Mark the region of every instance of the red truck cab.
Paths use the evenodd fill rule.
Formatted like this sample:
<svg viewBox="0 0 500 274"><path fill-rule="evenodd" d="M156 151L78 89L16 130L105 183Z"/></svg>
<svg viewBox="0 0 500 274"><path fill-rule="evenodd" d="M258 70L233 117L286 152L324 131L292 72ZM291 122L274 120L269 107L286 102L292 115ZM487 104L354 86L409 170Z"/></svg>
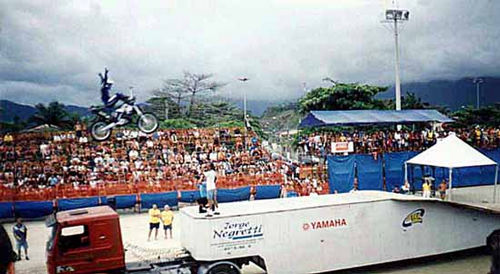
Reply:
<svg viewBox="0 0 500 274"><path fill-rule="evenodd" d="M125 270L125 257L120 228L119 216L114 210L107 206L100 206L82 209L78 209L59 212L47 219L47 226L52 227L52 232L46 246L47 258L47 270L49 274L60 273L91 273L108 272L111 270Z"/></svg>

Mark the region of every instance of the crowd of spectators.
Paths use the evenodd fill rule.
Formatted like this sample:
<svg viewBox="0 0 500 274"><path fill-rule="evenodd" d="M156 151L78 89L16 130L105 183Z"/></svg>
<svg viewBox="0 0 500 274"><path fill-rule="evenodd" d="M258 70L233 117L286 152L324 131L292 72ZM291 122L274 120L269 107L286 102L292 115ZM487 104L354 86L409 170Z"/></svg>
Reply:
<svg viewBox="0 0 500 274"><path fill-rule="evenodd" d="M322 190L321 186L312 175L307 177L295 175L297 165L284 162L270 154L261 144L261 140L252 131L245 137L240 128L209 129L160 130L150 136L134 130L121 130L111 140L103 142L94 142L78 127L75 131L65 132L25 133L4 135L0 144L0 186L28 190L44 189L64 185L77 189L83 186L94 188L104 183L127 184L170 185L172 189L195 189L203 169L203 165L214 162L219 178L239 178L272 175L277 176L266 176L267 180L272 177L274 182L260 182L267 184L276 184L283 183L291 189L298 188L302 194ZM246 182L251 185L256 182Z"/></svg>
<svg viewBox="0 0 500 274"><path fill-rule="evenodd" d="M385 152L408 151L422 151L436 143L437 138L445 137L451 132L455 132L456 135L468 143L478 148L496 148L500 147L500 128L484 128L476 127L465 129L465 128L445 130L441 127L437 129L424 129L420 131L404 130L384 130L374 131L369 133L364 131L356 130L349 132L315 132L308 135L300 136L298 142L298 149L304 155L311 155L323 158L328 154L332 153L332 143L339 142L352 142L354 151L351 153L360 154L372 154L376 155Z"/></svg>

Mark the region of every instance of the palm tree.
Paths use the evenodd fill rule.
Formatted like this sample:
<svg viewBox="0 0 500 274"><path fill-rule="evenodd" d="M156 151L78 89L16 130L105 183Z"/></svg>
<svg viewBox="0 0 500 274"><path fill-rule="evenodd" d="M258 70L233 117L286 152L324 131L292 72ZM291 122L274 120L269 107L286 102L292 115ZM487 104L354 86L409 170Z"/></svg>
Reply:
<svg viewBox="0 0 500 274"><path fill-rule="evenodd" d="M47 125L52 126L67 127L71 125L71 120L68 114L64 108L64 105L56 101L50 103L46 106L40 103L35 106L37 112L30 119L30 121L34 122L38 125L49 124Z"/></svg>

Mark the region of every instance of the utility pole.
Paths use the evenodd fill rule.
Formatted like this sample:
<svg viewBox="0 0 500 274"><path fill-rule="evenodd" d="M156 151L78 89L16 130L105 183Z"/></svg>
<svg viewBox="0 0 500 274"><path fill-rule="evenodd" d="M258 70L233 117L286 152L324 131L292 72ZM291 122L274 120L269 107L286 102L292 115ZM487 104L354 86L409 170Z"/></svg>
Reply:
<svg viewBox="0 0 500 274"><path fill-rule="evenodd" d="M398 34L399 36L398 29L398 23L402 23L409 20L409 11L405 10L394 9L390 9L385 11L385 20L382 21L382 23L390 23L394 31L395 51L395 94L396 110L401 110L401 93L400 72L400 62L399 49Z"/></svg>
<svg viewBox="0 0 500 274"><path fill-rule="evenodd" d="M244 136L243 141L244 139L244 144L245 152L247 149L247 142L246 138L247 136L247 100L246 91L247 90L243 89L243 99L244 117L243 121L244 123ZM245 82L249 80L247 77L242 77L237 79L240 80L238 81Z"/></svg>
<svg viewBox="0 0 500 274"><path fill-rule="evenodd" d="M476 84L476 109L479 109L480 107L480 84L484 82L485 81L481 78L478 77L473 79L473 83Z"/></svg>
<svg viewBox="0 0 500 274"><path fill-rule="evenodd" d="M165 112L165 120L169 119L168 118L169 109L168 106L168 102L167 98L164 98Z"/></svg>

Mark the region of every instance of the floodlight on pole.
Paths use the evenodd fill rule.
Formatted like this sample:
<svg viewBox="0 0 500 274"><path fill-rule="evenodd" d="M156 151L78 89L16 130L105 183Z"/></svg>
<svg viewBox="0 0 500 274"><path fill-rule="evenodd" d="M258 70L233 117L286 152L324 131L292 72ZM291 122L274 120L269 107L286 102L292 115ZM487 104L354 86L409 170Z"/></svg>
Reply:
<svg viewBox="0 0 500 274"><path fill-rule="evenodd" d="M479 109L480 107L480 84L484 82L485 81L481 78L474 78L473 81L474 84L476 84L476 109Z"/></svg>
<svg viewBox="0 0 500 274"><path fill-rule="evenodd" d="M244 125L244 145L245 151L247 148L246 140L247 134L247 100L246 91L247 90L243 89L243 99L244 117L244 121L243 119ZM237 79L242 82L245 82L249 80L247 77L241 77Z"/></svg>
<svg viewBox="0 0 500 274"><path fill-rule="evenodd" d="M409 20L409 11L405 10L393 9L388 9L385 13L385 19L382 23L390 23L393 27L394 31L395 49L395 92L396 110L401 110L401 94L400 71L400 63L398 35L398 24Z"/></svg>

